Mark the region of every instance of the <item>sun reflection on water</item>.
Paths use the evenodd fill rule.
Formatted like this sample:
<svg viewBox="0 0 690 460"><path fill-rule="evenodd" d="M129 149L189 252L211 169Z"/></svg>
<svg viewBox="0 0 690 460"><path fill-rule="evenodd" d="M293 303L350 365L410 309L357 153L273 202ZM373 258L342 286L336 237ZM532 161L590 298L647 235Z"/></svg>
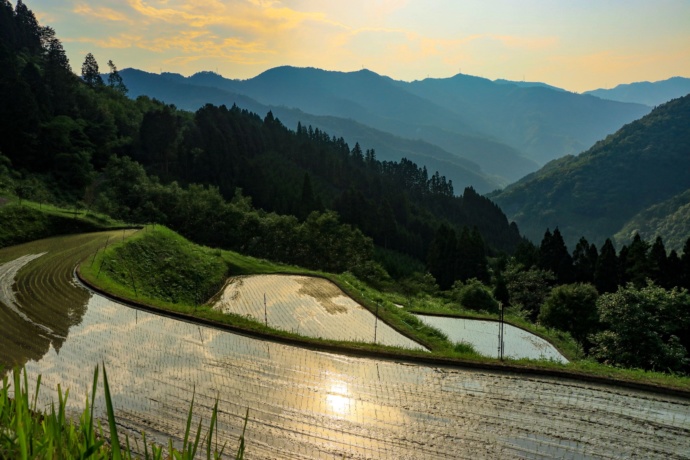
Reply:
<svg viewBox="0 0 690 460"><path fill-rule="evenodd" d="M347 384L345 382L335 381L330 386L326 400L329 408L331 411L338 415L345 416L350 414L352 401L349 395Z"/></svg>

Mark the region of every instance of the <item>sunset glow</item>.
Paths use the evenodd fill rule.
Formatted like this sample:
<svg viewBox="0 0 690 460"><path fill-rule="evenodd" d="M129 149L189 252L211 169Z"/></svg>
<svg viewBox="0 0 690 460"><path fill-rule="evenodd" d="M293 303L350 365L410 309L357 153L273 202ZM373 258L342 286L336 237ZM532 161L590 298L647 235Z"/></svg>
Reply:
<svg viewBox="0 0 690 460"><path fill-rule="evenodd" d="M27 0L42 25L51 25L62 39L74 69L79 69L86 53L92 52L103 66L111 58L120 68L133 67L153 72L167 71L188 75L204 70L216 71L229 78L250 78L270 68L282 65L318 67L329 70L352 71L364 67L393 79L408 80L451 76L459 72L494 79L541 81L577 92L637 81L654 81L676 76L690 76L690 2L682 0L649 1L537 1L375 0L322 1L314 0L97 0L89 2L82 0Z"/></svg>

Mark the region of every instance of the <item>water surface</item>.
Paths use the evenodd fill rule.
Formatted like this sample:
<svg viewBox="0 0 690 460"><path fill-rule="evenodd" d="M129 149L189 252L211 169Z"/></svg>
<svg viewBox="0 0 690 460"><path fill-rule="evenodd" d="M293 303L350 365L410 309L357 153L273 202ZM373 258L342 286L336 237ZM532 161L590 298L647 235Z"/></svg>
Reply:
<svg viewBox="0 0 690 460"><path fill-rule="evenodd" d="M687 458L690 427L690 401L661 395L558 379L446 367L414 365L392 361L348 357L262 341L138 311L93 294L74 284L49 281L59 275L29 276L34 282L26 284L24 277L50 257L63 257L69 245L86 243L64 239L57 248L26 246L22 255L15 249L11 257L49 252L27 263L18 273L14 291L20 307L40 320L41 310L53 299L75 299L84 303L71 306L56 302L46 326L62 324L54 318L62 307L68 329L62 341L46 340L46 352L24 355L29 373L44 375L40 403L45 407L55 397L57 384L70 388L70 406L73 411L81 411L95 365L106 364L121 432L133 435L145 429L155 440L182 439L192 392L196 392L197 415L208 418L215 398L219 399L219 435L234 449L248 407L247 458L357 459L510 458ZM1 335L6 342L24 343L32 340L5 328ZM16 359L7 355L22 347L0 348L0 356L4 361ZM105 409L100 393L96 403L96 414L103 417ZM0 312L8 319L15 313L0 305ZM7 262L10 253L0 250L0 261Z"/></svg>

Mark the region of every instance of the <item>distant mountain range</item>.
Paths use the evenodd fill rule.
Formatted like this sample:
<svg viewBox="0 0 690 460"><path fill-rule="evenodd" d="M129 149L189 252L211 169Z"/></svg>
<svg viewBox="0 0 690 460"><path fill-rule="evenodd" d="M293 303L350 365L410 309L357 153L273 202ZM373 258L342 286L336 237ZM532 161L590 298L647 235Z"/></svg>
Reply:
<svg viewBox="0 0 690 460"><path fill-rule="evenodd" d="M491 197L519 226L522 234L538 243L547 229L559 228L570 249L582 235L599 246L608 237L614 236L618 245L629 243L636 232L649 241L660 235L668 248L680 249L690 234L690 94L659 106L646 116L627 125L578 156L568 156L554 161Z"/></svg>
<svg viewBox="0 0 690 460"><path fill-rule="evenodd" d="M477 163L457 155L452 154L433 144L417 139L404 138L387 132L378 130L349 118L315 115L284 106L265 105L248 96L213 86L194 84L192 80L208 78L204 73L187 78L177 74L165 73L161 75L149 73L134 69L123 69L121 74L129 90L128 96L135 98L144 95L174 104L179 108L194 111L208 103L230 107L234 104L242 108L263 116L270 111L286 126L294 130L298 123L323 130L332 136L342 137L353 147L357 141L364 148L375 148L378 160L398 161L404 157L421 166L426 166L430 173L439 171L454 183L456 189L460 190L468 185L472 185L479 193L485 193L505 186L508 180L486 174ZM478 150L502 153L508 160L516 156L518 160L505 162L510 166L523 169L524 175L538 166L525 159L522 167L518 153L501 144L468 137L464 141L471 147L476 144Z"/></svg>
<svg viewBox="0 0 690 460"><path fill-rule="evenodd" d="M657 106L670 100L676 98L690 94L690 78L674 77L666 80L654 82L640 82L628 84L621 84L612 89L600 89L584 92L587 94L606 99L623 102L627 102L644 104L650 106Z"/></svg>
<svg viewBox="0 0 690 460"><path fill-rule="evenodd" d="M609 101L587 95L580 95L539 83L495 81L463 75L445 79L429 79L412 82L397 81L366 70L354 72L332 72L310 68L278 67L247 80L230 80L211 72L202 72L189 77L169 73L153 74L131 69L120 71L131 96L147 95L189 110L195 110L207 103L236 105L262 115L270 110L287 126L295 130L298 121L343 138L351 145L360 142L363 148L374 148L379 159L397 160L404 157L452 179L457 191L470 184L481 193L500 188L538 169L539 165L567 154L578 153L622 126L648 113L650 108L644 105Z"/></svg>

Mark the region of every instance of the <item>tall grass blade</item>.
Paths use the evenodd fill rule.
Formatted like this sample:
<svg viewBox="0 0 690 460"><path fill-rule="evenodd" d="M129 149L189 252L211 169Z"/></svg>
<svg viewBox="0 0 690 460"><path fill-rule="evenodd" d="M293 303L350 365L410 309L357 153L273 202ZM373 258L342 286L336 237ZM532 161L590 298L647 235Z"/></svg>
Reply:
<svg viewBox="0 0 690 460"><path fill-rule="evenodd" d="M37 378L37 382L34 396L31 408L31 411L36 412L38 395L41 383L42 376L40 373ZM26 378L26 371L24 371L25 375Z"/></svg>
<svg viewBox="0 0 690 460"><path fill-rule="evenodd" d="M183 447L182 448L183 452L187 450L188 443L191 425L193 409L195 397L195 385L193 391L192 401L191 401L188 415L183 443Z"/></svg>
<svg viewBox="0 0 690 460"><path fill-rule="evenodd" d="M210 460L211 458L211 448L213 440L213 432L216 425L217 416L218 408L218 398L217 396L215 403L210 424L208 433L207 446L207 459ZM217 447L216 450L217 452Z"/></svg>
<svg viewBox="0 0 690 460"><path fill-rule="evenodd" d="M95 402L95 394L96 396L99 369L97 364L94 369L94 373L92 385L91 400L90 412L89 419L90 422L87 428L87 435L88 439L92 439L93 435L93 414ZM104 369L105 372L105 366Z"/></svg>
<svg viewBox="0 0 690 460"><path fill-rule="evenodd" d="M104 390L106 403L107 413L111 439L111 451L113 460L122 460L122 456L120 448L119 440L115 422L114 410L111 397L107 375L104 363L103 364Z"/></svg>
<svg viewBox="0 0 690 460"><path fill-rule="evenodd" d="M249 412L249 408L247 408L242 435L241 435L240 439L239 446L236 456L236 460L241 460L244 458L245 446L245 436L248 419Z"/></svg>
<svg viewBox="0 0 690 460"><path fill-rule="evenodd" d="M17 439L19 443L20 453L20 458L23 460L28 460L28 449L26 439L26 429L25 424L29 414L24 409L24 399L26 396L25 392L20 385L20 371L16 368L14 372L15 402L15 408L16 426L15 430Z"/></svg>

